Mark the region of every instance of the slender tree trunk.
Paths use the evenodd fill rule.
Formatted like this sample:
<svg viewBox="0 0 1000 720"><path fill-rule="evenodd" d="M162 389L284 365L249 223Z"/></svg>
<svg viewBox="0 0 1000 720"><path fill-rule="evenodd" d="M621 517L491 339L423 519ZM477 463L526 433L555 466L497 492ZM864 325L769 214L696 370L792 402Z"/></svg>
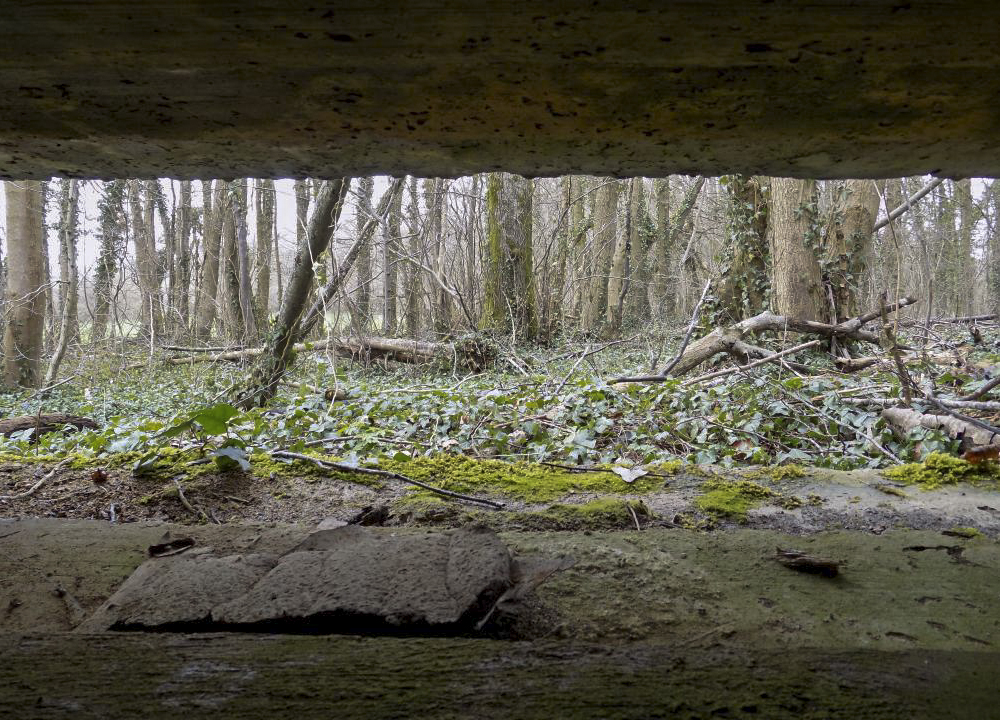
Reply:
<svg viewBox="0 0 1000 720"><path fill-rule="evenodd" d="M626 193L624 227L616 234L608 279L606 325L605 329L607 337L614 337L619 334L621 326L624 307L629 286L628 279L629 273L631 208L633 187L629 183Z"/></svg>
<svg viewBox="0 0 1000 720"><path fill-rule="evenodd" d="M79 196L79 185L76 179L63 179L61 185L60 220L59 224L61 292L61 314L59 334L54 353L47 371L44 384L48 385L54 382L63 359L71 342L77 339L78 329L77 315L78 311L77 227Z"/></svg>
<svg viewBox="0 0 1000 720"><path fill-rule="evenodd" d="M408 263L407 282L405 294L406 314L406 331L409 336L415 339L419 337L420 331L420 310L421 270L417 262L421 259L422 247L422 232L417 191L417 181L416 177L411 177L409 188L410 193L409 224L409 232L410 238L409 251L412 261Z"/></svg>
<svg viewBox="0 0 1000 720"><path fill-rule="evenodd" d="M191 227L191 210L192 200L191 181L183 179L180 183L180 194L179 203L176 210L177 218L175 222L176 279L172 302L176 308L179 316L179 326L186 330L189 326L191 261L190 243Z"/></svg>
<svg viewBox="0 0 1000 720"><path fill-rule="evenodd" d="M199 304L195 334L198 339L205 340L211 337L212 328L216 318L220 256L221 229L219 224L222 199L223 181L216 180L213 188L211 181L202 181L202 188L204 213L203 217L204 257L199 285Z"/></svg>
<svg viewBox="0 0 1000 720"><path fill-rule="evenodd" d="M268 326L270 295L271 255L274 242L275 204L275 191L273 179L256 180L255 203L256 215L255 266L255 308L257 315L257 326L261 331Z"/></svg>
<svg viewBox="0 0 1000 720"><path fill-rule="evenodd" d="M773 261L773 305L778 314L801 320L820 321L826 316L822 277L818 256L819 239L816 224L816 181L785 178L771 178L772 202L768 230Z"/></svg>
<svg viewBox="0 0 1000 720"><path fill-rule="evenodd" d="M466 199L465 250L465 303L469 309L475 308L478 301L476 293L477 283L477 271L479 259L478 246L478 236L480 205L480 174L474 174L472 178L470 191Z"/></svg>
<svg viewBox="0 0 1000 720"><path fill-rule="evenodd" d="M253 291L251 276L251 266L247 235L248 182L245 178L234 183L234 201L233 206L235 210L234 220L236 232L236 243L238 267L238 305L245 342L256 344L258 340L258 331L254 312Z"/></svg>
<svg viewBox="0 0 1000 720"><path fill-rule="evenodd" d="M357 314L354 324L357 330L362 333L366 332L370 326L372 267L372 259L370 242L364 242L359 250L356 263L357 267L358 290L357 295ZM356 231L360 236L364 227L372 217L373 213L371 202L374 190L374 178L369 176L359 179L359 194L356 212Z"/></svg>
<svg viewBox="0 0 1000 720"><path fill-rule="evenodd" d="M112 288L117 269L126 247L125 228L125 212L124 208L126 184L125 180L115 180L105 183L102 196L98 203L98 208L100 227L99 235L100 253L95 274L95 309L91 336L92 340L101 340L106 336L112 297Z"/></svg>
<svg viewBox="0 0 1000 720"><path fill-rule="evenodd" d="M649 234L647 230L649 225L646 198L645 184L643 178L637 177L631 179L628 232L630 253L626 292L627 304L625 310L626 317L633 323L644 322L650 318L649 290L651 275L649 260Z"/></svg>
<svg viewBox="0 0 1000 720"><path fill-rule="evenodd" d="M600 320L608 311L608 290L611 259L617 236L617 212L619 188L618 181L607 178L599 179L602 184L596 192L594 215L594 233L590 267L589 294L583 311L582 330L591 334L597 330Z"/></svg>
<svg viewBox="0 0 1000 720"><path fill-rule="evenodd" d="M160 335L161 317L154 249L154 239L151 234L153 213L152 197L148 185L144 194L141 190L141 180L129 180L129 204L132 222L133 238L139 286L141 298L140 323L146 333L154 339ZM143 204L142 197L145 193L147 202Z"/></svg>
<svg viewBox="0 0 1000 720"><path fill-rule="evenodd" d="M875 181L864 179L852 179L845 182L842 207L834 214L839 218L827 232L826 245L828 276L837 316L831 319L834 324L856 316L861 312L860 298L861 284L871 256L873 232L878 213L880 198Z"/></svg>
<svg viewBox="0 0 1000 720"><path fill-rule="evenodd" d="M499 332L512 331L518 340L533 341L537 335L538 327L533 274L532 243L532 206L533 182L529 179L507 173L492 173L488 176L486 201L487 219L487 262L481 327Z"/></svg>
<svg viewBox="0 0 1000 720"><path fill-rule="evenodd" d="M303 335L300 323L313 284L315 264L329 247L350 181L349 177L325 183L319 191L316 201L316 207L303 244L298 247L294 266L277 320L259 362L251 375L249 383L236 401L244 407L263 406L273 398L278 384L294 356L293 346Z"/></svg>
<svg viewBox="0 0 1000 720"><path fill-rule="evenodd" d="M45 251L43 225L43 204L41 183L36 181L5 181L6 203L7 256L8 267L13 269L8 275L7 292L8 319L4 334L4 384L9 387L35 387L39 380L39 366L42 349L46 299L44 271Z"/></svg>
<svg viewBox="0 0 1000 720"><path fill-rule="evenodd" d="M973 228L976 222L973 216L973 200L970 180L964 179L955 182L955 193L958 206L959 218L958 242L956 247L958 288L965 289L957 292L956 316L972 314L974 306L976 282L976 274L973 256L972 235Z"/></svg>
<svg viewBox="0 0 1000 720"><path fill-rule="evenodd" d="M402 256L402 251L400 245L402 198L402 183L400 180L399 187L390 200L387 223L383 227L383 241L382 245L384 273L383 298L383 334L388 337L394 336L397 331L398 264Z"/></svg>
<svg viewBox="0 0 1000 720"><path fill-rule="evenodd" d="M650 304L656 317L661 320L674 314L673 294L668 294L671 269L670 265L671 245L672 239L670 229L670 209L671 191L669 178L658 178L654 183L656 229L652 252L654 277L650 290Z"/></svg>

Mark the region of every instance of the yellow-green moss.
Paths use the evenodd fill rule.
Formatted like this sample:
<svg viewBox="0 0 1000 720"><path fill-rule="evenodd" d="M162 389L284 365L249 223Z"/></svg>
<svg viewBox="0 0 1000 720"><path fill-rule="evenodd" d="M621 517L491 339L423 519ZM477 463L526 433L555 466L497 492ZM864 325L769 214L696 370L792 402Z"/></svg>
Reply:
<svg viewBox="0 0 1000 720"><path fill-rule="evenodd" d="M954 527L947 531L947 534L954 536L970 539L984 536L983 533L975 527Z"/></svg>
<svg viewBox="0 0 1000 720"><path fill-rule="evenodd" d="M875 484L876 489L884 493L897 496L903 498L909 497L907 493L895 486L884 483Z"/></svg>
<svg viewBox="0 0 1000 720"><path fill-rule="evenodd" d="M904 484L917 486L924 490L933 490L943 486L965 483L976 485L988 485L1000 489L1000 466L992 462L973 464L960 458L942 453L931 453L923 462L904 464L884 471L884 475L888 478Z"/></svg>
<svg viewBox="0 0 1000 720"><path fill-rule="evenodd" d="M807 473L806 468L798 464L790 464L788 465L780 465L755 468L744 473L745 478L756 480L769 480L776 483L779 483L789 479L795 479L805 477Z"/></svg>
<svg viewBox="0 0 1000 720"><path fill-rule="evenodd" d="M601 494L646 493L662 488L663 478L646 476L639 478L632 483L626 483L616 474L609 472L574 472L537 464L513 463L441 454L429 457L383 461L377 467L452 491L471 494L480 493L497 494L531 503L550 502L576 492Z"/></svg>
<svg viewBox="0 0 1000 720"><path fill-rule="evenodd" d="M702 486L708 491L694 499L694 505L703 512L717 516L731 518L741 522L745 520L747 512L764 501L777 495L774 491L748 480L731 481L719 480L710 480Z"/></svg>

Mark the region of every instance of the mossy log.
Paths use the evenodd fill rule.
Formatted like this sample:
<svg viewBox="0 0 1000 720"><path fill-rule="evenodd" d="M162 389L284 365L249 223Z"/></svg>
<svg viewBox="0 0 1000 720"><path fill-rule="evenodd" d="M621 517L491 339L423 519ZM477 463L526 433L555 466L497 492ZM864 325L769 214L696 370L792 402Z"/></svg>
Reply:
<svg viewBox="0 0 1000 720"><path fill-rule="evenodd" d="M12 417L0 419L0 435L9 436L17 432L30 429L34 430L35 436L61 429L66 426L71 426L77 430L88 429L95 429L99 427L95 421L89 418L59 413Z"/></svg>

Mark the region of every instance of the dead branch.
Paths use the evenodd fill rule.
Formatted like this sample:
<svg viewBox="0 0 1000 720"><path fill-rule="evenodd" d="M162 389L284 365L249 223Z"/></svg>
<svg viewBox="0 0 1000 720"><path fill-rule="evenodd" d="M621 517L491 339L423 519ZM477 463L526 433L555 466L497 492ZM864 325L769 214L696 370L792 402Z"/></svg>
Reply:
<svg viewBox="0 0 1000 720"><path fill-rule="evenodd" d="M21 499L32 495L37 491L60 470L73 460L72 456L66 458L61 461L51 470L47 473L26 491L12 495L0 496L0 499L7 500Z"/></svg>
<svg viewBox="0 0 1000 720"><path fill-rule="evenodd" d="M904 438L915 428L920 427L931 430L937 430L943 432L953 439L962 440L964 446L976 446L989 445L997 439L997 434L977 427L963 420L948 414L928 414L905 408L894 407L884 409L881 415L889 424L900 438Z"/></svg>
<svg viewBox="0 0 1000 720"><path fill-rule="evenodd" d="M670 376L679 377L720 354L736 354L747 350L746 338L767 331L789 331L831 337L846 338L876 344L880 343L880 334L862 329L865 324L879 317L882 309L834 325L818 322L785 317L766 311L727 327L718 328L693 343L683 353L671 371ZM614 378L608 382L614 384L632 382L663 382L668 376L664 374L647 376ZM885 312L889 313L916 302L914 298L907 297L892 305L885 307ZM773 354L755 347L752 356L760 357L762 351L767 356Z"/></svg>
<svg viewBox="0 0 1000 720"><path fill-rule="evenodd" d="M681 384L685 387L716 378L739 372L745 371L769 362L777 361L784 357L819 345L823 341L819 340L813 340L773 354L748 364L725 369L713 372L690 379Z"/></svg>

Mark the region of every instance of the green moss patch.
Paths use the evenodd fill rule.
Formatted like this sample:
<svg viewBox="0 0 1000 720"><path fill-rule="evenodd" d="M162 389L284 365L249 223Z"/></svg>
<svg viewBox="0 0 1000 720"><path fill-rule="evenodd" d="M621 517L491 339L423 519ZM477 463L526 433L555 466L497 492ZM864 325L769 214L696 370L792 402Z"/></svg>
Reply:
<svg viewBox="0 0 1000 720"><path fill-rule="evenodd" d="M471 494L480 493L493 493L529 503L552 502L573 493L617 494L630 493L648 493L663 487L663 478L645 476L627 484L616 474L609 472L575 472L537 464L503 462L442 454L412 459L383 461L377 467L456 492Z"/></svg>
<svg viewBox="0 0 1000 720"><path fill-rule="evenodd" d="M748 511L769 499L778 497L777 493L752 481L744 480L737 481L711 480L702 486L708 491L694 499L694 504L700 511L719 517L726 517L744 523Z"/></svg>
<svg viewBox="0 0 1000 720"><path fill-rule="evenodd" d="M931 453L923 462L904 464L884 471L884 475L888 478L904 484L917 486L924 490L933 490L944 486L955 485L963 483L989 487L1000 490L1000 466L992 462L973 464L960 458L942 453Z"/></svg>

